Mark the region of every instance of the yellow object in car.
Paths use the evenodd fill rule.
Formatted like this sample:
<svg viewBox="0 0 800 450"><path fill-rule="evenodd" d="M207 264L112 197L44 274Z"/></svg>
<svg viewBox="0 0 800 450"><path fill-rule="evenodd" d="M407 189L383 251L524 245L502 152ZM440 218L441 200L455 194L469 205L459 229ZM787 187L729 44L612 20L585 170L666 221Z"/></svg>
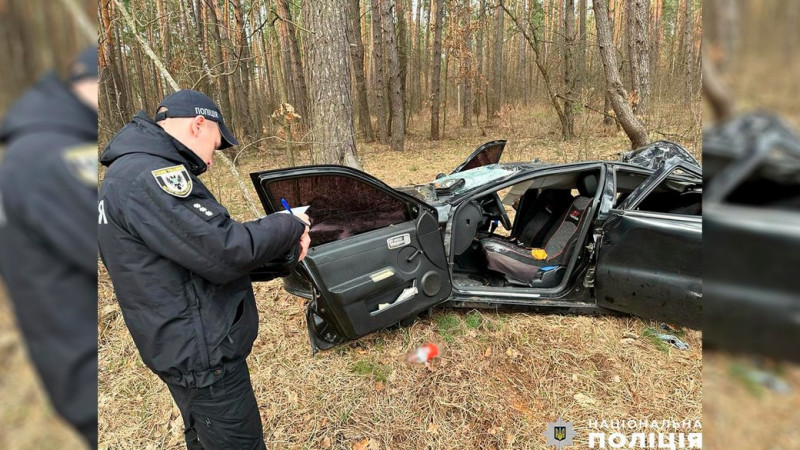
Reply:
<svg viewBox="0 0 800 450"><path fill-rule="evenodd" d="M548 258L547 252L543 249L539 248L535 248L531 250L531 254L535 260L544 260Z"/></svg>

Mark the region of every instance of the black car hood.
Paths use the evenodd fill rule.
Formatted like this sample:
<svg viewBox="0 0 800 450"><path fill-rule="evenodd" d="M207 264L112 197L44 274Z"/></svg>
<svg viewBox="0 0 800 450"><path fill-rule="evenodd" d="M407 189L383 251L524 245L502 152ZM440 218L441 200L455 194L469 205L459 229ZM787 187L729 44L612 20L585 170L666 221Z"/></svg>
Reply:
<svg viewBox="0 0 800 450"><path fill-rule="evenodd" d="M143 153L161 157L177 164L186 164L188 170L198 176L207 170L207 165L191 150L179 141L170 135L154 122L144 111L140 111L111 141L104 150L100 158L100 163L109 167L115 160L125 155L137 153Z"/></svg>
<svg viewBox="0 0 800 450"><path fill-rule="evenodd" d="M89 141L97 141L97 112L81 102L53 72L48 72L14 104L8 109L0 129L0 144L30 133L39 133L47 131L56 131L81 137Z"/></svg>

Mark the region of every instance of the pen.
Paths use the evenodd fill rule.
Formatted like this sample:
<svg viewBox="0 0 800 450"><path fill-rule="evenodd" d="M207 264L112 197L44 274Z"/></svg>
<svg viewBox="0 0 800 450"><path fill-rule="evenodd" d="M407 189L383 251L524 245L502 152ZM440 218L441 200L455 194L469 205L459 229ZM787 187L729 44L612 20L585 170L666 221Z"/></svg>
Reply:
<svg viewBox="0 0 800 450"><path fill-rule="evenodd" d="M288 203L285 199L286 198L281 198L281 203L284 208L291 214L293 215L293 213Z"/></svg>

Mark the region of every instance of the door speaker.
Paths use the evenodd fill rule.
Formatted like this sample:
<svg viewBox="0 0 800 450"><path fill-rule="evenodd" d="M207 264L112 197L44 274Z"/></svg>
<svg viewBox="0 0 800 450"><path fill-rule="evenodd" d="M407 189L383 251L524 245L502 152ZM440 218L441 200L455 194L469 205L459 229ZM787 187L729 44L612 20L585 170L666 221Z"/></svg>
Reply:
<svg viewBox="0 0 800 450"><path fill-rule="evenodd" d="M425 295L429 297L435 296L440 290L442 286L441 277L436 271L430 271L423 275L421 282L422 286L422 290Z"/></svg>

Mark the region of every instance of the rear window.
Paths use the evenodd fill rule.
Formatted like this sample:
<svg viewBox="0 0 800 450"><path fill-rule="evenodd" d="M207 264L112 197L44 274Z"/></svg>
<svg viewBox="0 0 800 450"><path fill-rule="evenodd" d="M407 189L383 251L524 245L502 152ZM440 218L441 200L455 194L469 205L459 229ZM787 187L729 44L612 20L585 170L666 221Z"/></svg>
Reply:
<svg viewBox="0 0 800 450"><path fill-rule="evenodd" d="M273 181L266 186L275 210L282 210L280 199L285 198L291 207L309 206L307 212L312 222L310 233L313 247L366 232L409 221L412 217L406 202L376 187L357 179L341 175L319 175Z"/></svg>

